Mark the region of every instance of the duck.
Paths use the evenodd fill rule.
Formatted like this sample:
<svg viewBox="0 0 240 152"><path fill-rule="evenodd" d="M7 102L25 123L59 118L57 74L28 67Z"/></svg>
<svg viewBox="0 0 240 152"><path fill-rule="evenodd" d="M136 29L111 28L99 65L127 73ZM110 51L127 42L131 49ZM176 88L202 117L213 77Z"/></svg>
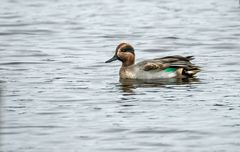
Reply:
<svg viewBox="0 0 240 152"><path fill-rule="evenodd" d="M122 42L116 47L114 56L113 57L106 61L105 62L105 63L109 63L117 60L123 63L119 71L120 80L121 79L125 79L146 80L160 79L173 78L190 78L194 77L197 73L201 71L200 67L193 64L190 62L195 58L192 56L188 56L184 57L179 55L168 56L159 58L149 59L140 62L135 64L135 51L133 47L133 46L126 42Z"/></svg>

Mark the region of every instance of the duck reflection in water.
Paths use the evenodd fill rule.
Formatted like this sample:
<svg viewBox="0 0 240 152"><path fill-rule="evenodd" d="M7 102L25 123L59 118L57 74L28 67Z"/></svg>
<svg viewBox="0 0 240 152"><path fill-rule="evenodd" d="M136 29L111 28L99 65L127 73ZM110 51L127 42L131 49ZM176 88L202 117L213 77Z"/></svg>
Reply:
<svg viewBox="0 0 240 152"><path fill-rule="evenodd" d="M169 86L182 85L193 84L200 83L200 80L198 78L192 77L194 78L172 78L164 79L148 80L144 80L126 79L121 79L119 80L120 84L120 89L124 92L129 93L133 93L136 88L144 88L161 87L165 87Z"/></svg>

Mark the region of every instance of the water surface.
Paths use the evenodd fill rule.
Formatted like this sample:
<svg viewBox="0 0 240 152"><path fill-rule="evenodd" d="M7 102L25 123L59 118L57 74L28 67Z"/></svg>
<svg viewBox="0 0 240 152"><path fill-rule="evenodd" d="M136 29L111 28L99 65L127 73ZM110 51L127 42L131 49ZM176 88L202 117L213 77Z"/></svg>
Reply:
<svg viewBox="0 0 240 152"><path fill-rule="evenodd" d="M16 151L20 152L65 151L82 151L86 152L99 151L138 151L200 151L238 151L240 147L240 90L240 71L239 67L240 49L240 8L237 0L215 0L201 1L183 0L179 1L173 0L146 1L138 0L125 1L117 0L90 1L86 0L77 1L45 0L26 1L16 0L2 0L0 7L0 78L1 100L0 151L9 152ZM120 63L116 62L109 64L103 63L113 55L116 45L125 39L135 47L137 62L147 58L162 57L168 55L195 55L194 63L201 66L203 70L196 79L182 80L171 79L166 81L149 82L129 81L119 81L118 74Z"/></svg>

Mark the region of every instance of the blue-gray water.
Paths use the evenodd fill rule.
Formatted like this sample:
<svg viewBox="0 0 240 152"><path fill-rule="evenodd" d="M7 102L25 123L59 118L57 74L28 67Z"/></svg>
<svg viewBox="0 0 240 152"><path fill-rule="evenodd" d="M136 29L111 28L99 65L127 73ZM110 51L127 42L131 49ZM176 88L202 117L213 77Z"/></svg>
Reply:
<svg viewBox="0 0 240 152"><path fill-rule="evenodd" d="M38 152L51 151L58 152L73 151L90 152L99 151L103 152L124 151L142 152L149 151L185 152L190 151L205 152L222 151L240 151L240 82L240 9L238 0L208 0L204 1L188 0L151 0L147 1L139 0L104 0L100 1L74 0L65 1L61 0L2 0L0 7L0 90L1 99L0 152ZM146 58L162 57L168 55L194 55L196 59L192 62L202 67L202 71L195 80L170 80L166 82L153 82L149 83L133 82L120 82L118 76L120 61L105 65L104 61L113 56L116 45L125 39L135 47L137 62Z"/></svg>

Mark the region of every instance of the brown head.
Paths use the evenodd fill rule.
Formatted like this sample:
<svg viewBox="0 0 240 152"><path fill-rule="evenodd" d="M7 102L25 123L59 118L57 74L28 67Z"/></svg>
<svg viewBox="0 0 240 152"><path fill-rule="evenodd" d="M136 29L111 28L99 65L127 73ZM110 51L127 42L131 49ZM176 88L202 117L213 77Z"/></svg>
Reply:
<svg viewBox="0 0 240 152"><path fill-rule="evenodd" d="M129 66L134 64L135 60L135 56L134 49L130 44L126 43L120 43L117 47L115 51L115 53L113 57L105 62L105 63L109 63L113 61L118 60L122 62L122 66Z"/></svg>

